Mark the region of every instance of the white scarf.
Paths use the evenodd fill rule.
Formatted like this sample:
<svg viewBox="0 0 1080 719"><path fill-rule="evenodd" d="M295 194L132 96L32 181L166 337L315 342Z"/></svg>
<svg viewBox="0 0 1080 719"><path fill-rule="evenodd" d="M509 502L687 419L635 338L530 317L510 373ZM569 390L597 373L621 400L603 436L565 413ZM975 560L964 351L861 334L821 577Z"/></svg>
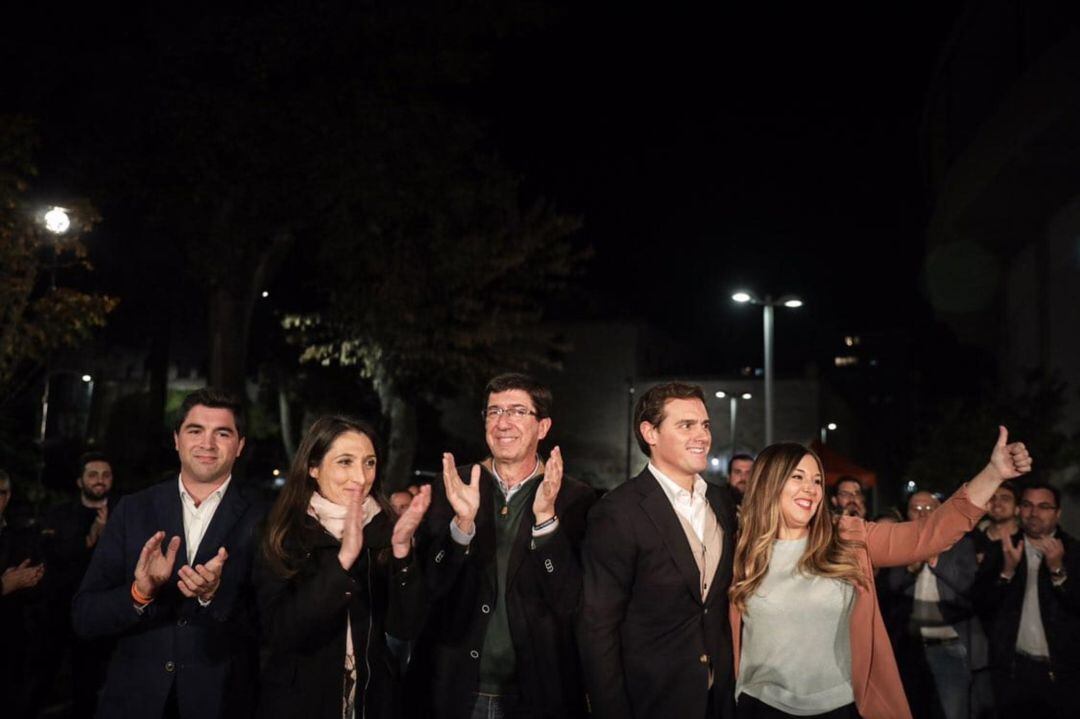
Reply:
<svg viewBox="0 0 1080 719"><path fill-rule="evenodd" d="M308 514L317 520L332 536L341 541L344 531L344 525L347 514L347 507L330 501L316 491L312 493L308 509ZM364 518L363 527L367 526L377 514L381 513L381 508L373 497L368 496L363 503Z"/></svg>

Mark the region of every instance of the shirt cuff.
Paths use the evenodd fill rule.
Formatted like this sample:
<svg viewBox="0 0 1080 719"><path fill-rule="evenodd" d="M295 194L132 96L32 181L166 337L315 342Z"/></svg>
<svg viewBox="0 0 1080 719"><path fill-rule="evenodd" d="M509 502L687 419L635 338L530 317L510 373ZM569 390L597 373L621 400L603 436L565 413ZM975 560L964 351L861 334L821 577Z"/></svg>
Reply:
<svg viewBox="0 0 1080 719"><path fill-rule="evenodd" d="M538 530L534 527L532 530L532 537L535 538L543 537L553 533L559 528L559 522L558 518L556 518L550 525Z"/></svg>
<svg viewBox="0 0 1080 719"><path fill-rule="evenodd" d="M468 546L474 537L476 532L475 525L470 533L463 532L457 525L455 519L450 520L450 531L452 539L458 544L464 546Z"/></svg>
<svg viewBox="0 0 1080 719"><path fill-rule="evenodd" d="M212 603L213 599L205 600L201 597L197 597L197 600L200 606L204 608L209 606Z"/></svg>

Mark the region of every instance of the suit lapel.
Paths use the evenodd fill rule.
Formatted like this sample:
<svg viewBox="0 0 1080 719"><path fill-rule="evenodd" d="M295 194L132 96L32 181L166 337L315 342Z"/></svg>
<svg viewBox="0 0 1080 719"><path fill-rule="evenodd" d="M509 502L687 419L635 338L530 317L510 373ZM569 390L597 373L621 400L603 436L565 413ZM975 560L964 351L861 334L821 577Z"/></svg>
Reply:
<svg viewBox="0 0 1080 719"><path fill-rule="evenodd" d="M694 598L701 603L701 577L683 529L670 502L652 473L646 468L636 481L644 496L640 504L660 535L676 567Z"/></svg>
<svg viewBox="0 0 1080 719"><path fill-rule="evenodd" d="M726 597L727 589L731 579L731 569L733 562L737 528L734 509L731 505L730 495L724 491L722 487L710 484L707 489L706 496L710 507L723 532L722 545L722 554L714 574L710 579L710 588L716 587L718 591L714 594L710 589L710 600L717 596L722 598ZM720 581L725 575L728 581ZM716 586L719 581L720 586Z"/></svg>
<svg viewBox="0 0 1080 719"><path fill-rule="evenodd" d="M225 546L225 541L233 527L247 509L250 503L232 482L223 496L199 545L193 564L204 564L211 559L221 546ZM226 546L227 552L230 547Z"/></svg>

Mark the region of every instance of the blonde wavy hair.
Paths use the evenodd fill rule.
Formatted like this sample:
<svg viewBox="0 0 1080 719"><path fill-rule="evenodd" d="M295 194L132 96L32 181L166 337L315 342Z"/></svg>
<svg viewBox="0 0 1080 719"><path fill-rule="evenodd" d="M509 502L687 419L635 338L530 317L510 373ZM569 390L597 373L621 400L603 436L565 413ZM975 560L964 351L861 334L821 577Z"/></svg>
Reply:
<svg viewBox="0 0 1080 719"><path fill-rule="evenodd" d="M734 557L733 581L729 592L730 600L740 612L745 612L748 599L754 594L766 575L771 558L773 542L779 535L781 524L780 496L785 484L805 456L812 456L824 478L824 471L820 458L812 451L797 443L782 443L769 446L756 458L741 509L740 530ZM842 539L830 512L823 492L822 500L810 521L807 547L797 567L803 574L837 579L867 588L869 584L857 561L857 551L863 543Z"/></svg>

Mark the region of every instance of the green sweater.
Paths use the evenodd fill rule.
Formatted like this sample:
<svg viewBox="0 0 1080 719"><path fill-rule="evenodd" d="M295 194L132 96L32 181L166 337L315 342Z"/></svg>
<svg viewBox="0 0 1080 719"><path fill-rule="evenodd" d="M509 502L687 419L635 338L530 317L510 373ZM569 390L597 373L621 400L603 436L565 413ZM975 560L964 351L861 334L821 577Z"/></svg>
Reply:
<svg viewBox="0 0 1080 719"><path fill-rule="evenodd" d="M503 694L512 692L516 682L516 660L510 630L505 598L508 565L513 544L524 517L531 517L530 511L542 474L529 480L507 502L496 482L494 488L494 516L496 559L495 566L491 568L497 587L497 597L487 626L481 653L479 672L479 690L484 693Z"/></svg>

